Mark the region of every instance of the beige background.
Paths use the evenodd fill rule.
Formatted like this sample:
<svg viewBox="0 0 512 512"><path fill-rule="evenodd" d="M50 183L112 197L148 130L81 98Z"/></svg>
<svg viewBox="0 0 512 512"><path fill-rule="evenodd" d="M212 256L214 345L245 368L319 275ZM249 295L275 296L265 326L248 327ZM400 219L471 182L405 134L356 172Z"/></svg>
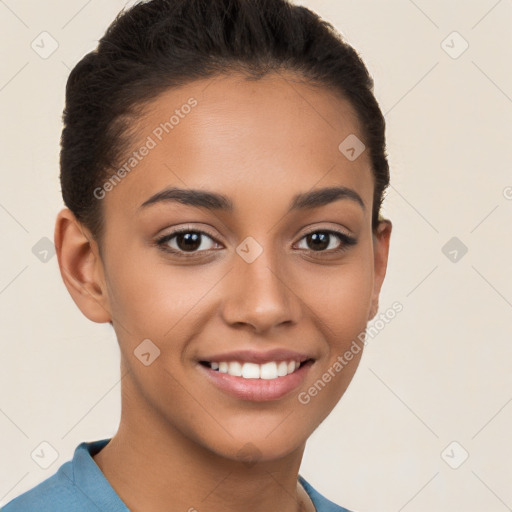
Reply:
<svg viewBox="0 0 512 512"><path fill-rule="evenodd" d="M480 511L497 512L512 510L512 269L512 140L512 2L508 0L443 1L439 0L307 0L301 1L333 23L360 52L376 80L376 94L386 115L392 181L383 212L394 221L389 268L381 303L381 312L398 300L405 308L371 340L349 391L309 441L301 473L331 500L360 512ZM121 0L56 0L46 1L0 0L0 48L1 168L0 209L1 247L0 286L1 363L0 374L0 505L53 474L80 442L110 437L116 431L120 415L119 352L110 326L91 323L78 311L61 281L56 258L48 252L46 264L31 249L45 237L52 239L55 215L62 206L58 180L58 155L65 82L71 68L96 42L125 3ZM48 32L60 45L52 55L43 60L30 46L43 30ZM46 470L38 466L30 455L44 441L54 447L59 456ZM466 245L469 252L452 262L441 250L453 236ZM463 449L470 455L458 469L451 468L462 461ZM470 46L460 56L465 40Z"/></svg>

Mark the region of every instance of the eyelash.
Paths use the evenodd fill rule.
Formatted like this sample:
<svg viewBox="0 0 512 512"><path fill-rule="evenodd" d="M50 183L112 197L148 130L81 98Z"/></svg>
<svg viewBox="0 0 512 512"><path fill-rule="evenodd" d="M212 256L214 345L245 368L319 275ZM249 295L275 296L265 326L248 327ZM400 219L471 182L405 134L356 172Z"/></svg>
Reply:
<svg viewBox="0 0 512 512"><path fill-rule="evenodd" d="M191 252L189 253L179 250L173 249L168 247L167 243L178 235L185 233L194 233L207 236L217 243L219 243L212 235L207 232L200 230L186 227L178 229L155 240L155 245L161 250L172 255L185 258L192 258L201 253L207 253L211 250ZM300 240L302 240L308 236L315 233L324 233L336 236L342 244L338 249L326 251L327 250L320 251L308 250L308 252L319 254L337 254L346 251L349 247L353 246L358 242L355 238L350 236L343 232L334 230L324 229L318 229L318 228L305 233Z"/></svg>

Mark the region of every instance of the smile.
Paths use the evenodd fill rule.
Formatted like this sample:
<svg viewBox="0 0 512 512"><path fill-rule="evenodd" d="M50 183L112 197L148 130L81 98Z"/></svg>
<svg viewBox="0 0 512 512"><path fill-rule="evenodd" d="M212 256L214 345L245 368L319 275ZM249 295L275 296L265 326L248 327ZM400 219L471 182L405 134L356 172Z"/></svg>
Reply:
<svg viewBox="0 0 512 512"><path fill-rule="evenodd" d="M316 360L305 355L280 351L276 351L273 353L261 354L246 352L233 353L214 357L197 361L197 367L211 385L222 393L239 400L256 402L277 401L299 391Z"/></svg>
<svg viewBox="0 0 512 512"><path fill-rule="evenodd" d="M236 377L241 377L245 379L257 379L272 380L281 378L291 374L298 370L303 362L291 360L289 361L272 361L261 364L250 362L233 361L207 362L200 362L213 370Z"/></svg>

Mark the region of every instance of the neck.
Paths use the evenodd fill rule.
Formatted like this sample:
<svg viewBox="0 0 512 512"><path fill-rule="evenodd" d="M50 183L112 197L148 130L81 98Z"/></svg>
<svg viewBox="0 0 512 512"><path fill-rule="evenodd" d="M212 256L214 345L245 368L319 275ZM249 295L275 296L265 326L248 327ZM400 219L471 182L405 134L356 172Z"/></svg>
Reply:
<svg viewBox="0 0 512 512"><path fill-rule="evenodd" d="M108 444L93 458L113 488L131 512L215 512L219 510L226 512L260 512L277 509L283 512L314 512L314 506L297 479L305 444L286 456L271 460L251 460L251 446L247 448L248 456L242 460L228 458L190 438L178 429L149 411L145 415L140 408L141 404L130 406L123 404L120 428ZM137 417L133 417L131 411L137 411Z"/></svg>

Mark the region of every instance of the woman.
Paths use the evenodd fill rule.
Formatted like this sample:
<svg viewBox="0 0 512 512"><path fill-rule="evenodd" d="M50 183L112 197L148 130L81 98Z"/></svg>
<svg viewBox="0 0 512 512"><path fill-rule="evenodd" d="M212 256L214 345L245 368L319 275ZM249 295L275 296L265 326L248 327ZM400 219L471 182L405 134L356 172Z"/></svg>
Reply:
<svg viewBox="0 0 512 512"><path fill-rule="evenodd" d="M61 156L61 186L65 207L56 218L55 242L62 278L79 309L90 321L113 324L121 352L122 410L120 427L114 438L82 443L57 473L3 507L7 511L239 511L345 511L318 493L298 472L307 439L332 410L349 385L361 357L366 325L377 313L379 295L386 269L392 223L380 217L380 208L389 179L382 114L372 92L373 83L361 59L332 27L308 9L280 0L150 0L119 14L95 49L79 62L68 79Z"/></svg>

